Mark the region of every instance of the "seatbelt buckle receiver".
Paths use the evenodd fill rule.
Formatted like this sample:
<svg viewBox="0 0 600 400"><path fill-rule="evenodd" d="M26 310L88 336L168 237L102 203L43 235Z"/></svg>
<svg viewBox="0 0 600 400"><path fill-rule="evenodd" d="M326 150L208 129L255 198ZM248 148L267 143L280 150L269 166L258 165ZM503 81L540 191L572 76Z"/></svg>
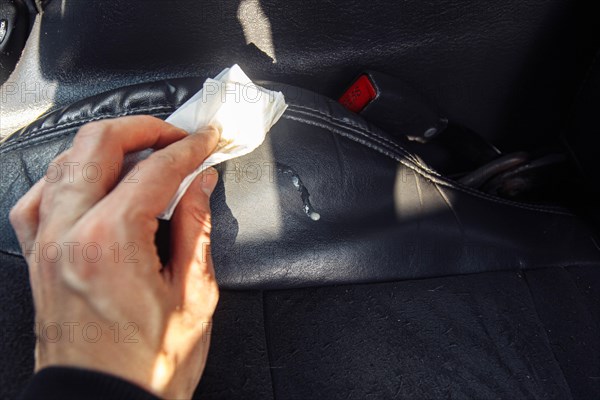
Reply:
<svg viewBox="0 0 600 400"><path fill-rule="evenodd" d="M348 109L356 113L388 133L395 136L406 136L411 140L426 142L438 135L448 126L448 120L441 116L437 108L420 93L409 85L397 78L376 71L366 71L358 76L341 96L338 101Z"/></svg>

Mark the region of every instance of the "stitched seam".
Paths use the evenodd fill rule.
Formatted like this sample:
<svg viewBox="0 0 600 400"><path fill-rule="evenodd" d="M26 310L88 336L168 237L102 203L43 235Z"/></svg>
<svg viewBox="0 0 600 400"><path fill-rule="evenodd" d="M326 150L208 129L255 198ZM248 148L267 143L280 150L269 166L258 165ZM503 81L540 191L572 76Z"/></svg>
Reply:
<svg viewBox="0 0 600 400"><path fill-rule="evenodd" d="M149 112L158 110L163 109L171 109L174 107L168 106L154 106L156 107L151 107L128 110L128 111L121 113L113 114L115 113L103 114L97 115L93 117L70 121L47 128L43 128L39 130L32 130L28 137L36 137L44 134L51 131L58 130L82 123L94 121L107 118L113 116L123 116L128 115L132 113L143 112Z"/></svg>
<svg viewBox="0 0 600 400"><path fill-rule="evenodd" d="M142 113L159 110L160 109L174 109L170 106L163 106L157 107L130 110L126 112L115 114L104 114L89 118L73 121L37 131L32 134L26 133L15 138L15 140L10 142L6 142L4 146L0 147L0 155L10 150L21 149L25 149L37 145L71 134L71 132L61 133L63 134L48 137L48 139L40 140L25 146L19 146L26 139L33 139L65 129L91 122L108 118L113 118L125 116L133 114ZM157 113L154 115L162 115L167 113Z"/></svg>
<svg viewBox="0 0 600 400"><path fill-rule="evenodd" d="M352 122L337 118L320 110L317 110L306 106L290 105L293 108L299 108L312 111L325 117L329 120L335 121L349 129L357 129L360 134L367 136L383 145L387 145L370 136L374 135L377 139L378 138L398 149L406 158L410 158L414 163L432 174L439 175L439 173L415 159L411 153L401 146L388 138L375 132L353 123ZM303 113L303 111L293 110L298 113ZM313 115L308 113L306 114Z"/></svg>
<svg viewBox="0 0 600 400"><path fill-rule="evenodd" d="M374 146L362 141L360 143L377 151L397 161L425 177L440 184L469 194L478 197L499 203L518 207L535 211L547 212L565 215L573 215L569 213L550 208L538 207L510 201L490 196L483 193L471 191L455 185L440 178L439 174L433 172L431 174L425 174L422 170L430 172L429 168L425 168L419 163L411 160L417 167L410 165L407 161L397 154L394 154L392 148L392 153L382 151L380 147ZM36 131L34 135L27 136L26 134L19 137L35 138L39 137L48 132L56 131L89 122L110 117L116 117L130 115L136 113L146 112L164 109L172 109L172 106L157 106L153 107L129 110L122 113L100 115L93 117L65 123L49 128ZM316 112L318 115L311 115L310 113L296 110L295 113L305 113L322 120L324 116L341 124L340 128L344 128L367 137L384 147L388 147L385 143L390 141L385 138L383 142L372 137L369 134L374 132L354 128L346 122L326 114L319 110L315 110L309 107L299 106L302 108ZM18 141L11 146L0 148L0 154L16 147L20 142ZM391 142L394 146L403 153L408 153L405 149L393 142ZM308 121L298 117L297 121L308 123ZM33 145L38 145L47 142L47 141L39 141ZM319 124L314 124L328 129L330 127ZM49 141L58 137L54 136L48 139ZM356 141L357 138L348 135ZM382 137L376 134L374 135L380 138ZM298 107L296 104L291 107Z"/></svg>
<svg viewBox="0 0 600 400"><path fill-rule="evenodd" d="M397 150L385 143L371 136L369 130L355 128L355 127L333 117L323 117L316 115L306 111L292 110L291 111L299 114L303 114L323 121L328 124L340 127L341 128L349 130L366 137L382 146L387 148L392 151L397 151ZM399 148L401 155L405 157L414 161L410 153L406 152L403 148ZM419 162L415 162L416 165L422 166ZM429 171L429 168L422 168L428 171Z"/></svg>
<svg viewBox="0 0 600 400"><path fill-rule="evenodd" d="M317 113L342 124L351 126L359 130L367 135L373 135L391 145L399 150L403 153L409 158L413 159L412 154L402 146L390 139L374 131L370 130L365 127L355 123L351 120L347 120L341 119L326 113L320 110L312 108L307 106L295 105L290 105L294 108L299 108L309 110ZM417 161L414 162L419 165L424 169L432 173L439 174L435 171L428 166L422 164Z"/></svg>
<svg viewBox="0 0 600 400"><path fill-rule="evenodd" d="M162 109L173 109L173 106L156 106L154 107L132 109L122 113L114 113L102 114L91 117L70 121L59 124L51 127L38 129L33 128L33 129L29 131L25 127L26 131L14 139L17 140L24 137L31 138L38 137L46 133L48 133L80 124L94 121L111 117L116 117L129 115L133 113L156 111Z"/></svg>
<svg viewBox="0 0 600 400"><path fill-rule="evenodd" d="M525 204L499 198L458 186L441 178L436 174L432 176L428 174L417 166L411 164L399 154L395 153L390 149L385 150L378 146L359 139L351 134L345 134L329 126L322 123L305 119L301 117L296 117L284 114L284 118L317 126L327 129L349 138L377 151L389 157L433 182L465 193L472 196L497 203L529 210L567 216L573 216L572 213L559 209Z"/></svg>
<svg viewBox="0 0 600 400"><path fill-rule="evenodd" d="M502 203L538 211L544 211L572 216L573 214L559 208L538 206L526 204L498 198L481 192L475 191L471 189L458 186L453 182L445 179L435 172L432 177L427 174L427 168L425 172L419 171L413 167L406 164L404 161L410 162L407 160L397 160L421 175L431 180L448 187L456 189L475 196ZM417 168L422 166L418 163L414 163ZM311 114L304 112L300 112L304 114ZM316 115L315 118L323 119L317 116ZM394 151L386 146L389 150ZM351 128L346 128L351 131ZM373 148L378 150L380 148ZM371 139L377 141L371 137Z"/></svg>
<svg viewBox="0 0 600 400"><path fill-rule="evenodd" d="M375 150L382 154L387 156L394 161L398 161L402 162L402 158L393 152L392 150L379 147L363 139L353 136L349 134L345 134L341 132L331 128L331 127L322 123L316 121L312 121L299 117L284 114L283 117L284 118L303 123L327 129L338 134L343 137L349 137L356 142L370 148ZM409 168L414 169L412 166L406 166ZM422 175L421 173L418 174Z"/></svg>
<svg viewBox="0 0 600 400"><path fill-rule="evenodd" d="M382 140L387 143L380 143L383 145L392 145L402 152L408 154L406 150L395 143L386 138L381 136L370 130L355 123L350 120L345 120L319 110L310 107L297 105L290 105L291 109L297 108L300 110L292 110L297 113L306 114L319 118L319 116L323 116L328 122L334 121L350 129L355 129L362 134L369 136L374 136L379 139L383 139ZM378 139L372 138L374 140Z"/></svg>
<svg viewBox="0 0 600 400"><path fill-rule="evenodd" d="M49 142L62 139L62 138L73 134L72 130L68 130L57 134L49 135L33 142L29 141L12 143L10 147L0 149L0 155L1 155L10 151L27 149L33 147ZM154 115L157 116L167 115L169 113L158 113ZM27 144L24 146L21 144Z"/></svg>
<svg viewBox="0 0 600 400"><path fill-rule="evenodd" d="M343 120L317 109L307 106L300 105L294 104L293 107L309 110L328 117L334 120L345 123L352 126L365 131L365 128L349 119L350 120ZM400 149L405 152L407 152L403 147L391 140L373 131L368 131L369 133L374 135L379 138Z"/></svg>
<svg viewBox="0 0 600 400"><path fill-rule="evenodd" d="M294 104L289 106L292 108L297 108L311 111L318 114L323 116L330 120L336 121L343 125L355 128L367 135L373 135L381 139L394 147L398 148L402 152L408 155L410 154L406 149L389 139L374 132L356 123L349 119L345 120L334 116L323 111L311 107ZM300 113L303 111L295 110L295 111ZM311 112L307 114L312 115Z"/></svg>

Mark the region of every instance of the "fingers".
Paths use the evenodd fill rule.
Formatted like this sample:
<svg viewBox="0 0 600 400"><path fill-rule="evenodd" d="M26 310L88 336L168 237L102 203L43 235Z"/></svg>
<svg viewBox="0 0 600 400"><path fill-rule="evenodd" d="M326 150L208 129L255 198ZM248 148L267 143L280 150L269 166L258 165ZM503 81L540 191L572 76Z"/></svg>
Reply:
<svg viewBox="0 0 600 400"><path fill-rule="evenodd" d="M216 284L210 251L210 234L211 228L210 195L217 183L218 177L216 170L209 168L196 178L178 205L173 216L171 226L171 242L172 256L168 271L171 276L171 280L182 296L180 300L187 307L201 307L201 309L214 309L218 296L218 289Z"/></svg>
<svg viewBox="0 0 600 400"><path fill-rule="evenodd" d="M56 223L68 226L73 223L105 196L114 186L119 178L121 165L125 154L149 148L162 148L187 136L184 131L159 119L148 116L133 116L91 123L82 127L74 138L73 145L69 150L58 157L55 163L51 163L48 170L41 209L42 221L47 217L53 216ZM54 221L48 221L49 225Z"/></svg>
<svg viewBox="0 0 600 400"><path fill-rule="evenodd" d="M29 191L20 199L12 209L9 215L9 219L14 229L22 249L25 257L34 244L37 233L39 222L39 208L43 189L45 182L43 178L31 187Z"/></svg>
<svg viewBox="0 0 600 400"><path fill-rule="evenodd" d="M191 135L154 153L145 160L138 164L135 183L121 182L106 198L104 206L113 209L118 206L128 215L140 216L144 218L155 218L165 209L176 192L183 179L197 169L216 147L219 137L219 132L215 128L209 127L202 131Z"/></svg>

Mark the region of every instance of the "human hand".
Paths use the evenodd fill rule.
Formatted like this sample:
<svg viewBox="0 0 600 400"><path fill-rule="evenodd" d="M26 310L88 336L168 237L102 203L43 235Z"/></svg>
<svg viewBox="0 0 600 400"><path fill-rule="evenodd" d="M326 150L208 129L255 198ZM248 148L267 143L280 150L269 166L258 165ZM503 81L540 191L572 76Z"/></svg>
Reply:
<svg viewBox="0 0 600 400"><path fill-rule="evenodd" d="M214 149L218 140L218 132L213 128L191 135L159 119L145 116L135 116L90 123L82 127L75 137L72 147L57 157L45 178L36 183L11 211L10 218L27 261L36 314L36 371L49 366L69 366L91 369L122 377L162 397L173 398L190 398L199 381L205 365L209 344L212 316L218 301L218 290L209 249L211 223L209 199L218 179L215 169L208 169L196 179L178 205L171 221L171 260L163 267L153 240L158 227L157 215L164 210L183 178L196 169ZM114 167L122 165L124 154L150 148L157 150L139 165L133 178L120 181Z"/></svg>

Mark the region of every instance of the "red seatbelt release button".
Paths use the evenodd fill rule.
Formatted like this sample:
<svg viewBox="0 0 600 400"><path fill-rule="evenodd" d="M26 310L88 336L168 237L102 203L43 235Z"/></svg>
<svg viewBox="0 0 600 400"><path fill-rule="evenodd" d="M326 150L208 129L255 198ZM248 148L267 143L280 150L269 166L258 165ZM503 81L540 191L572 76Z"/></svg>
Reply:
<svg viewBox="0 0 600 400"><path fill-rule="evenodd" d="M339 99L338 101L349 110L354 112L359 113L372 101L377 97L377 92L371 81L367 75L363 74L357 79L353 83Z"/></svg>

